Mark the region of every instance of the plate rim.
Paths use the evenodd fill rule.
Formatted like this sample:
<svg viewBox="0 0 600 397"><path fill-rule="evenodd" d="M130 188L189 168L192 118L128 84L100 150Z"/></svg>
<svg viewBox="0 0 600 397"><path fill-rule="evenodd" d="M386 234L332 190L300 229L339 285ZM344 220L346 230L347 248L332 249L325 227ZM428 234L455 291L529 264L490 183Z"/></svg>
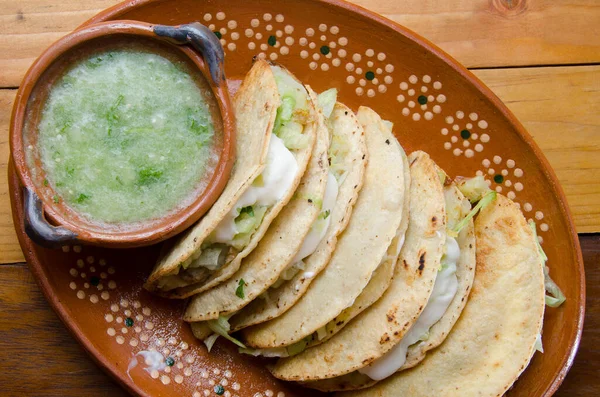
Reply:
<svg viewBox="0 0 600 397"><path fill-rule="evenodd" d="M513 127L521 139L529 148L541 163L542 172L549 181L559 203L560 214L564 217L574 250L575 268L579 275L579 307L577 313L577 326L575 337L569 341L568 351L559 368L553 376L553 381L547 385L542 395L548 397L552 396L558 389L572 366L581 341L585 317L586 295L585 270L578 236L565 194L552 167L527 130L492 90L463 65L433 43L411 30L375 12L344 0L302 0L307 2L322 3L341 8L369 19L373 23L382 25L414 42L434 55L467 80L497 108ZM35 246L33 242L26 238L22 226L18 221L18 214L22 212L21 206L16 203L16 199L21 194L13 189L15 174L14 166L11 154L8 165L9 193L11 202L13 222L19 242L29 267L47 300L67 329L101 369L115 380L130 393L140 396L151 397L131 380L123 377L119 369L105 358L81 330L71 319L65 307L54 294L48 279L44 277L42 264L34 253ZM129 0L117 4L98 13L73 30L76 30L94 23L116 18L134 8L141 7L151 4L164 2L170 0Z"/></svg>

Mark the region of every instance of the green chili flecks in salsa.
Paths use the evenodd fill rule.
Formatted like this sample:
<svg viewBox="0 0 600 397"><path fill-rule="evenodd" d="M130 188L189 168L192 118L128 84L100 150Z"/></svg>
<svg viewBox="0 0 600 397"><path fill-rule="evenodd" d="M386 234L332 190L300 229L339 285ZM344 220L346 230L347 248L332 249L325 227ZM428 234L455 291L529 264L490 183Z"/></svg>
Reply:
<svg viewBox="0 0 600 397"><path fill-rule="evenodd" d="M38 147L43 168L47 177L42 184L52 187L57 194L53 199L56 204L62 200L94 222L119 224L154 219L191 202L194 192L199 187L209 162L213 161L214 127L208 104L201 88L184 66L157 54L141 49L119 49L96 54L72 66L52 87L43 109L38 126Z"/></svg>

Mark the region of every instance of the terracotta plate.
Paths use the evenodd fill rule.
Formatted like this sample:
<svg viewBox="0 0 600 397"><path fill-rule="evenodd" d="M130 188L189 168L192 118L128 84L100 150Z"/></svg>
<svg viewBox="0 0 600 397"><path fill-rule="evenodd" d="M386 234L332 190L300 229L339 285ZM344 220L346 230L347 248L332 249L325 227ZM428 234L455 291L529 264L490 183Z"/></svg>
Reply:
<svg viewBox="0 0 600 397"><path fill-rule="evenodd" d="M580 339L584 309L584 275L577 237L564 195L551 168L529 135L495 95L470 73L440 50L417 35L379 16L355 6L335 1L298 1L234 0L225 2L189 0L141 0L119 5L98 15L92 20L130 19L172 25L198 20L209 26L220 37L226 52L227 76L239 79L250 68L253 55L283 63L302 80L318 90L336 86L341 101L355 109L362 104L370 106L394 123L397 137L407 150L424 149L451 175L485 174L493 188L519 203L526 216L536 222L543 246L548 255L552 276L565 292L568 301L560 308L546 310L543 340L546 352L535 356L531 364L509 393L513 396L549 396L557 389L572 363ZM96 360L134 394L196 396L215 395L215 387L229 396L276 396L313 395L317 393L281 383L271 378L260 362L239 356L231 345L222 342L210 356L181 321L182 303L157 299L141 290L142 282L152 268L158 249L117 250L72 246L57 252L36 247L23 233L22 196L12 173L11 184L13 212L22 248L46 296L67 326ZM148 367L138 352L152 348L160 352L172 366L157 370Z"/></svg>

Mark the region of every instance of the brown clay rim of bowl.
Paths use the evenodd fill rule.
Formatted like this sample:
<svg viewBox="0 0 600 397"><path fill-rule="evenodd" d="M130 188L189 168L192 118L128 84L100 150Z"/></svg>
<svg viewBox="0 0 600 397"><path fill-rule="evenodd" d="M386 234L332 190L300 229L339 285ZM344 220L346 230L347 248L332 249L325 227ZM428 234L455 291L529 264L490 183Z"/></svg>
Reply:
<svg viewBox="0 0 600 397"><path fill-rule="evenodd" d="M570 236L573 242L578 241L570 213L566 204L566 199L557 179L551 169L547 161L523 127L497 97L471 73L451 57L431 43L413 32L379 15L355 5L336 0L310 0L326 3L362 15L375 23L382 24L399 34L412 40L441 59L452 69L469 79L475 87L497 107L511 122L524 141L541 161L544 166L544 172L547 178L553 183L556 194L560 202L561 214L567 221ZM121 370L103 356L102 352L97 349L90 339L86 337L71 319L64 305L53 293L49 282L44 276L43 266L35 252L36 245L24 235L22 226L16 222L22 218L22 209L19 204L17 209L13 214L20 242L28 262L40 285L44 294L63 322L98 364L109 373L124 387L130 392L142 396L149 396L146 392L128 378L121 375ZM578 298L581 302L578 313L577 322L577 333L569 347L569 354L562 359L561 369L555 373L553 383L547 386L544 395L550 396L557 390L572 364L581 338L585 308L585 277L583 269L583 262L579 245L575 243L575 254L581 289ZM83 24L80 28L99 22L114 19L135 8L141 7L160 2L165 0L136 0L116 5L98 14ZM21 193L14 190L14 178L10 185L12 189L11 200L22 197ZM8 173L12 175L11 167L15 167L11 162Z"/></svg>
<svg viewBox="0 0 600 397"><path fill-rule="evenodd" d="M235 159L235 123L231 100L223 71L223 80L216 84L212 78L207 64L199 53L187 45L178 45L155 34L152 28L156 25L135 21L114 21L99 23L79 29L60 39L47 49L33 64L27 72L17 93L11 119L10 130L10 147L16 170L22 185L36 194L42 200L44 212L53 223L74 232L78 241L108 247L127 248L154 244L180 233L204 215L220 195L226 184ZM40 192L40 184L35 182L25 156L23 133L32 95L49 80L51 84L58 73L45 73L76 50L95 44L99 40L116 43L126 41L144 48L152 48L149 44L156 44L154 50L159 51L161 47L173 57L178 57L186 63L190 72L199 71L191 76L197 81L203 78L206 82L207 92L212 92L216 106L211 107L212 118L215 125L215 151L218 155L218 159L205 176L205 185L203 190L196 189L197 197L188 205L170 212L160 218L125 226L105 227L88 221L61 201L57 204L52 201L49 187L44 187L47 192ZM211 105L211 98L207 98L207 106ZM43 101L38 101L37 107L43 105ZM66 62L62 69L70 64ZM86 54L94 53L93 49Z"/></svg>

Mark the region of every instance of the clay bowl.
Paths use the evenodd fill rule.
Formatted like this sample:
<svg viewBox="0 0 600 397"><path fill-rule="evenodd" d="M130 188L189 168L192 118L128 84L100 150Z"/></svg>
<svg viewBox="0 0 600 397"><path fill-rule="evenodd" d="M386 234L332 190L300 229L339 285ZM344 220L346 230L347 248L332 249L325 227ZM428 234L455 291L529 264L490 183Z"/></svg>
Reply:
<svg viewBox="0 0 600 397"><path fill-rule="evenodd" d="M339 89L339 100L355 110L361 105L369 106L394 123L396 136L407 151L424 150L452 176L483 174L493 188L508 196L521 206L526 217L536 222L552 277L563 290L568 300L559 308L546 310L543 333L545 354L537 353L507 395L512 396L551 396L558 388L574 360L583 327L585 284L583 266L577 237L564 194L550 166L530 136L502 102L472 74L442 51L416 34L380 16L356 6L338 1L298 0L234 0L226 2L189 0L137 0L123 3L101 13L85 24L124 19L174 25L199 20L218 34L225 51L229 87L235 88L252 64L253 57L264 57L280 63L318 92L331 87ZM144 396L180 395L189 396L216 395L214 387L221 383L229 396L318 396L323 394L273 379L260 361L237 353L235 346L219 339L210 354L191 334L189 327L181 319L184 304L155 297L144 291L141 286L154 265L159 247L126 250L70 245L62 251L44 249L33 243L23 231L22 193L16 175L12 174L10 185L13 213L20 242L31 268L43 291L67 327L98 362L133 394ZM154 349L175 360L171 369L152 372L138 355L137 365L128 371L137 353ZM122 325L128 316L135 322L128 328Z"/></svg>
<svg viewBox="0 0 600 397"><path fill-rule="evenodd" d="M226 184L234 159L235 123L223 63L223 49L212 31L198 23L173 27L126 20L100 23L77 30L56 42L37 59L27 73L17 94L10 127L10 146L16 170L24 189L25 229L29 237L37 243L46 246L60 246L70 243L82 243L121 248L151 245L166 239L182 231L199 219L210 207L218 197ZM144 51L158 54L182 66L197 84L206 100L215 128L213 154L206 167L204 175L198 177L197 187L181 206L153 219L133 223L101 224L88 219L62 200L56 200L58 196L51 185L47 183L37 144L37 127L45 101L55 83L70 66L99 52L122 48L138 48ZM34 160L27 162L26 151Z"/></svg>

